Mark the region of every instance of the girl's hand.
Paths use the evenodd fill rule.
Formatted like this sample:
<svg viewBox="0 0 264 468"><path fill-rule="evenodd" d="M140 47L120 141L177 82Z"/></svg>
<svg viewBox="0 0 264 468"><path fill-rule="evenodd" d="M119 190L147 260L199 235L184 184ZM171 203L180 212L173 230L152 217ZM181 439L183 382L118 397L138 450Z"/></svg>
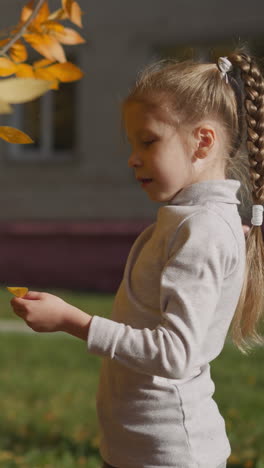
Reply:
<svg viewBox="0 0 264 468"><path fill-rule="evenodd" d="M63 331L85 340L87 339L88 331L92 317L79 309L67 303L58 297L48 293L30 291L22 298L15 297L11 300L11 304L15 313L25 321L30 328L37 332L50 332Z"/></svg>

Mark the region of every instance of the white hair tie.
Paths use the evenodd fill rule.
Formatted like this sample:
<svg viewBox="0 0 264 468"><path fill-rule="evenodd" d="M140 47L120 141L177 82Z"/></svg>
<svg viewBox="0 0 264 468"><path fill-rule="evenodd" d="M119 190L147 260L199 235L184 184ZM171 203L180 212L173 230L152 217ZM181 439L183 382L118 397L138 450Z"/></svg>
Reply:
<svg viewBox="0 0 264 468"><path fill-rule="evenodd" d="M221 77L225 79L227 84L228 82L228 77L227 72L229 72L232 68L232 64L228 59L227 57L220 57L219 56L217 65L221 73Z"/></svg>
<svg viewBox="0 0 264 468"><path fill-rule="evenodd" d="M257 226L258 226L262 225L263 221L263 205L257 205L257 204L252 206L252 215L251 224Z"/></svg>

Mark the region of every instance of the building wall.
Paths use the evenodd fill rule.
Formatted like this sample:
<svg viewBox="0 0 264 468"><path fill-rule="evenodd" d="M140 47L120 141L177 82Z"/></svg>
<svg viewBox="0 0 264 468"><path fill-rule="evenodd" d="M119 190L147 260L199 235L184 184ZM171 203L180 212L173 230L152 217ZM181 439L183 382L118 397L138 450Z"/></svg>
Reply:
<svg viewBox="0 0 264 468"><path fill-rule="evenodd" d="M122 138L119 107L122 99L133 82L137 72L155 57L154 51L156 47L181 44L207 45L235 41L239 38L243 41L262 35L264 6L260 1L247 2L235 1L211 2L207 0L196 1L152 0L126 2L118 0L107 2L100 0L81 0L80 3L85 13L83 33L87 40L86 44L80 46L68 47L67 51L74 51L77 55L77 61L85 72L85 77L77 85L76 106L77 110L75 118L78 140L76 148L72 153L70 160L62 161L54 156L50 161L38 161L38 156L32 161L11 161L8 155L10 145L1 141L0 150L0 220L35 219L73 220L102 219L126 219L153 218L157 207L150 202L139 188L127 166L128 148ZM0 28L14 23L24 1L10 0L5 7L5 13L0 20ZM54 8L60 3L53 1ZM7 119L1 116L2 122Z"/></svg>
<svg viewBox="0 0 264 468"><path fill-rule="evenodd" d="M132 237L127 236L125 251L129 249L134 235L131 222L148 224L154 219L158 206L150 201L138 186L127 166L129 149L122 135L120 116L120 105L138 73L144 65L159 57L159 51L178 46L179 50L184 46L198 48L199 54L207 53L210 47L218 46L221 51L240 40L262 44L264 4L260 0L221 2L187 0L183 1L167 0L150 0L127 2L119 0L104 1L100 0L78 0L84 12L84 28L81 32L87 39L86 44L67 48L66 51L75 55L75 60L85 72L85 77L76 84L76 100L74 120L77 140L75 149L59 155L52 151L44 152L44 160L38 154L24 148L22 154L17 150L19 159L14 158L14 147L0 140L0 233L8 232L7 226L23 223L29 227L35 222L45 231L45 226L58 223L64 226L71 226L80 222L87 226L93 222L102 223L97 233L98 243L103 236L105 244L112 248L113 236L105 239L103 222L107 222L110 230L115 226L117 238L121 224L128 221L127 232L132 229ZM24 0L9 0L5 6L5 14L0 17L0 29L16 22ZM244 218L248 217L248 208L242 204L240 211ZM25 243L28 261L31 256L30 243ZM48 137L48 122L43 121L43 132ZM1 124L8 124L9 118L1 116ZM7 250L11 246L2 239L2 246ZM19 247L16 246L16 259L20 260ZM50 1L54 9L59 6L59 2ZM54 282L52 268L49 274L50 282ZM39 236L39 250L44 243ZM87 288L92 285L87 278ZM7 257L5 268L10 264ZM56 255L52 252L53 258L56 263ZM105 263L101 258L101 269ZM14 119L19 125L24 123ZM76 230L76 243L79 235ZM23 278L27 281L25 270Z"/></svg>

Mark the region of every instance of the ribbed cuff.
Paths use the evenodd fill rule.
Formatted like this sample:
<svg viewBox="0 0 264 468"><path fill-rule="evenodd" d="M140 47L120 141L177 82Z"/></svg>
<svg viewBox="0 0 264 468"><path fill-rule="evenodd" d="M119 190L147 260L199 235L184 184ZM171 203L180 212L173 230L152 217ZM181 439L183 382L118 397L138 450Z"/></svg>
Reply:
<svg viewBox="0 0 264 468"><path fill-rule="evenodd" d="M87 340L87 348L90 353L100 356L114 358L116 345L117 345L119 335L125 327L125 325L121 323L116 322L112 320L101 317L95 315L92 319L90 325Z"/></svg>

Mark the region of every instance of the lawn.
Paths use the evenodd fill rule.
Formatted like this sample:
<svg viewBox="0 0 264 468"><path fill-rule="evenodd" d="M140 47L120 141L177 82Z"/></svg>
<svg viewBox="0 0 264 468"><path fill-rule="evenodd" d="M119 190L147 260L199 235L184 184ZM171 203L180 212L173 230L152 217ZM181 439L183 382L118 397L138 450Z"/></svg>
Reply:
<svg viewBox="0 0 264 468"><path fill-rule="evenodd" d="M101 462L98 450L98 430L95 408L95 396L101 359L87 353L85 343L64 334L31 334L1 333L0 347L1 377L0 397L2 401L0 427L0 466L6 468L18 467L29 468L72 468L77 467L100 468ZM216 386L215 399L226 422L227 433L232 447L232 454L229 460L229 467L264 468L264 450L263 446L264 424L263 397L264 379L263 366L264 350L258 348L248 357L242 356L228 340L220 357L211 363L212 376ZM94 314L109 316L114 296L51 290L75 305ZM11 296L2 289L2 307L0 318L9 319L15 318L8 303Z"/></svg>

